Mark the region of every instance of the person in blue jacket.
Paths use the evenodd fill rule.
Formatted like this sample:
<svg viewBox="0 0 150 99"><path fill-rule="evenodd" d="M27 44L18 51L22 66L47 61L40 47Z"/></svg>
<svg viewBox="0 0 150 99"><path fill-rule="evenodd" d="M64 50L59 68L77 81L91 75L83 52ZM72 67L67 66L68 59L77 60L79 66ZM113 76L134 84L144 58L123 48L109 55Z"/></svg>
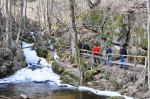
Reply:
<svg viewBox="0 0 150 99"><path fill-rule="evenodd" d="M83 47L84 50L88 50L86 51L84 51L84 55L87 60L88 56L89 44L86 42Z"/></svg>
<svg viewBox="0 0 150 99"><path fill-rule="evenodd" d="M113 59L112 58L111 55L107 55L107 54L111 54L112 53L112 49L110 47L106 46L106 49L105 49L107 57L106 56L107 60L105 58L103 66L104 65L106 65L108 59L109 62ZM112 67L112 63L109 63L110 67L111 65Z"/></svg>
<svg viewBox="0 0 150 99"><path fill-rule="evenodd" d="M120 49L120 56L121 54L120 58L122 63L124 63L126 59L126 58L127 57L122 55L127 55L127 51L125 47L126 46L122 46ZM120 67L121 68L125 67L123 68L126 69L127 69L127 65L123 64L121 64Z"/></svg>

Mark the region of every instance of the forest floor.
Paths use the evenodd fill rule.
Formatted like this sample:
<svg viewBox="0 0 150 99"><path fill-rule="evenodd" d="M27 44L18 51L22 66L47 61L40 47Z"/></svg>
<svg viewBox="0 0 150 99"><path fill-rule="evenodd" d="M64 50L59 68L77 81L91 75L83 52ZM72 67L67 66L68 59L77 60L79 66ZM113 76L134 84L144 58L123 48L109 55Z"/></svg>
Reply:
<svg viewBox="0 0 150 99"><path fill-rule="evenodd" d="M134 71L134 67L129 67L128 65L128 69L119 68L121 67L118 65L113 65L112 67L108 66L106 66L102 65L102 61L101 64L94 64L98 66L95 67L98 68L100 72L93 75L94 76L94 80L88 81L86 85L87 86L101 90L117 91L123 95L134 97L136 99L150 99L150 95L148 91L148 86L147 82L143 81L146 80L142 78L142 75L141 75L144 69L142 68L136 68ZM66 59L62 61L57 62L63 66L65 70L79 77L80 77L80 73L78 68L77 68L75 63L73 64L70 63L68 59Z"/></svg>
<svg viewBox="0 0 150 99"><path fill-rule="evenodd" d="M135 68L132 66L128 66L128 69L126 69L120 68L120 65L118 65L114 64L112 67L108 66L104 66L102 63L104 62L102 60L100 64L98 64L94 63L92 68L97 68L99 72L94 74L93 73L94 79L87 82L86 86L88 86L96 89L103 90L116 91L122 94L123 95L134 97L136 99L150 99L150 93L148 90L148 84L147 77L148 76L144 77L144 68ZM69 58L62 58L58 63L63 67L65 68L63 69L77 76L78 77L80 77L80 73L78 68L76 64L74 63L71 64L69 60ZM86 29L81 28L80 32L82 36L82 38L84 38L90 35L95 36L93 35L97 35L91 31L86 31ZM87 64L91 62L92 58L86 59L82 58L86 64L87 62ZM71 53L71 49L68 50L64 53L66 54ZM89 68L88 66L87 68ZM89 70L90 72L90 69Z"/></svg>

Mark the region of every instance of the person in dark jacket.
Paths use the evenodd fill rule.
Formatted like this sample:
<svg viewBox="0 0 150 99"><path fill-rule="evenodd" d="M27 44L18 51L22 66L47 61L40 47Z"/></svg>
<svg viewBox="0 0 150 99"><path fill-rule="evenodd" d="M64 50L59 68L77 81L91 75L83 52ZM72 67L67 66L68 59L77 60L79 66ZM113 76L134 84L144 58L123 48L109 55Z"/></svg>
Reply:
<svg viewBox="0 0 150 99"><path fill-rule="evenodd" d="M97 61L96 61L97 59L100 64L100 59L97 57L95 56L98 56L100 51L98 46L96 44L93 48L94 60L95 64Z"/></svg>
<svg viewBox="0 0 150 99"><path fill-rule="evenodd" d="M127 57L122 55L127 55L127 51L125 47L126 46L122 46L120 49L120 56L121 54L120 58L122 63L124 63L126 59L126 58ZM123 64L122 65L121 63L120 68L123 68L124 65L124 69L127 69L127 65Z"/></svg>
<svg viewBox="0 0 150 99"><path fill-rule="evenodd" d="M80 40L79 40L78 44L78 48L81 55L82 50L81 52L82 47L82 44Z"/></svg>
<svg viewBox="0 0 150 99"><path fill-rule="evenodd" d="M111 55L107 55L107 54L111 54L112 53L112 49L110 47L106 46L105 53L106 51L106 57L107 59L105 59L103 65L106 65L108 59L108 62L110 62L112 59ZM109 65L112 66L112 63L109 63Z"/></svg>
<svg viewBox="0 0 150 99"><path fill-rule="evenodd" d="M87 60L88 56L89 44L86 42L83 47L84 50L88 50L86 51L84 51L84 55Z"/></svg>

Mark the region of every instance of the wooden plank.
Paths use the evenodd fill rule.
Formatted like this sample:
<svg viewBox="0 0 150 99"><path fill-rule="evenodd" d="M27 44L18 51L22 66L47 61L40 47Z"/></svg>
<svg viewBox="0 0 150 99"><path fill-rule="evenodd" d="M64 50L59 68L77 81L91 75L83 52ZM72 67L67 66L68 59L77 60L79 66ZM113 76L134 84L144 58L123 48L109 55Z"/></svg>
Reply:
<svg viewBox="0 0 150 99"><path fill-rule="evenodd" d="M135 64L131 63L125 63L127 62L123 63L119 61L111 61L111 63L120 64L125 64L131 66L135 66ZM140 67L144 68L145 65L137 64L136 67Z"/></svg>
<svg viewBox="0 0 150 99"><path fill-rule="evenodd" d="M110 61L110 63L121 64L125 64L131 66L135 66L135 64L131 63L125 63L127 62L123 63L119 61ZM121 55L124 56L138 58L145 58L148 56L142 56L128 55ZM92 51L84 50L85 49L80 49L81 51L85 51L90 52L88 53L89 58L90 57L93 57L93 56L92 54L89 54L89 53L94 53ZM109 54L99 53L102 55L112 55L112 57L115 56L120 56L120 54ZM101 59L106 60L108 59L105 57L94 55L94 56L94 57L98 58L101 58L99 59L103 60ZM145 68L145 65L137 64L136 63L136 67L140 67ZM84 53L80 53L83 54L84 56ZM108 62L109 61L107 61L107 62Z"/></svg>
<svg viewBox="0 0 150 99"><path fill-rule="evenodd" d="M144 58L148 56L142 56L130 55L126 55L116 54L110 53L112 54L107 54L107 55L116 56L124 56L131 57ZM93 53L93 51L86 50L82 49L78 49L82 51L87 51L89 53ZM106 55L105 53L99 53L99 55Z"/></svg>

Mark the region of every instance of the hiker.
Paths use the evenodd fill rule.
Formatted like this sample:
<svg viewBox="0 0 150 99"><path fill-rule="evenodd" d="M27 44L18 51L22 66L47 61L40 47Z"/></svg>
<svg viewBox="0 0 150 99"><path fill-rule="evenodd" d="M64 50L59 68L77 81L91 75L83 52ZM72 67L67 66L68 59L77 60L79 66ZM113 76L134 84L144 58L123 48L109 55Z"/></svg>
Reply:
<svg viewBox="0 0 150 99"><path fill-rule="evenodd" d="M83 47L84 50L88 50L86 51L84 51L84 56L87 60L88 56L89 44L86 42Z"/></svg>
<svg viewBox="0 0 150 99"><path fill-rule="evenodd" d="M98 56L100 51L98 45L95 45L93 48L94 60L95 63L97 63L97 59L100 64L100 61L98 57L96 56Z"/></svg>
<svg viewBox="0 0 150 99"><path fill-rule="evenodd" d="M120 56L121 54L120 58L122 63L124 63L126 59L126 56L121 56L123 55L127 55L127 52L125 46L122 46L120 49ZM120 68L123 68L124 65L124 69L127 69L127 65L123 64L122 65L121 63Z"/></svg>
<svg viewBox="0 0 150 99"><path fill-rule="evenodd" d="M106 54L106 59L104 61L103 65L106 65L108 59L108 62L110 62L112 59L111 55L107 55L107 54L111 54L112 53L112 49L108 46L107 45L105 50ZM109 67L110 66L112 66L112 63L109 63Z"/></svg>
<svg viewBox="0 0 150 99"><path fill-rule="evenodd" d="M80 40L79 40L78 44L78 48L81 55L82 50L81 52L82 47L82 44Z"/></svg>

